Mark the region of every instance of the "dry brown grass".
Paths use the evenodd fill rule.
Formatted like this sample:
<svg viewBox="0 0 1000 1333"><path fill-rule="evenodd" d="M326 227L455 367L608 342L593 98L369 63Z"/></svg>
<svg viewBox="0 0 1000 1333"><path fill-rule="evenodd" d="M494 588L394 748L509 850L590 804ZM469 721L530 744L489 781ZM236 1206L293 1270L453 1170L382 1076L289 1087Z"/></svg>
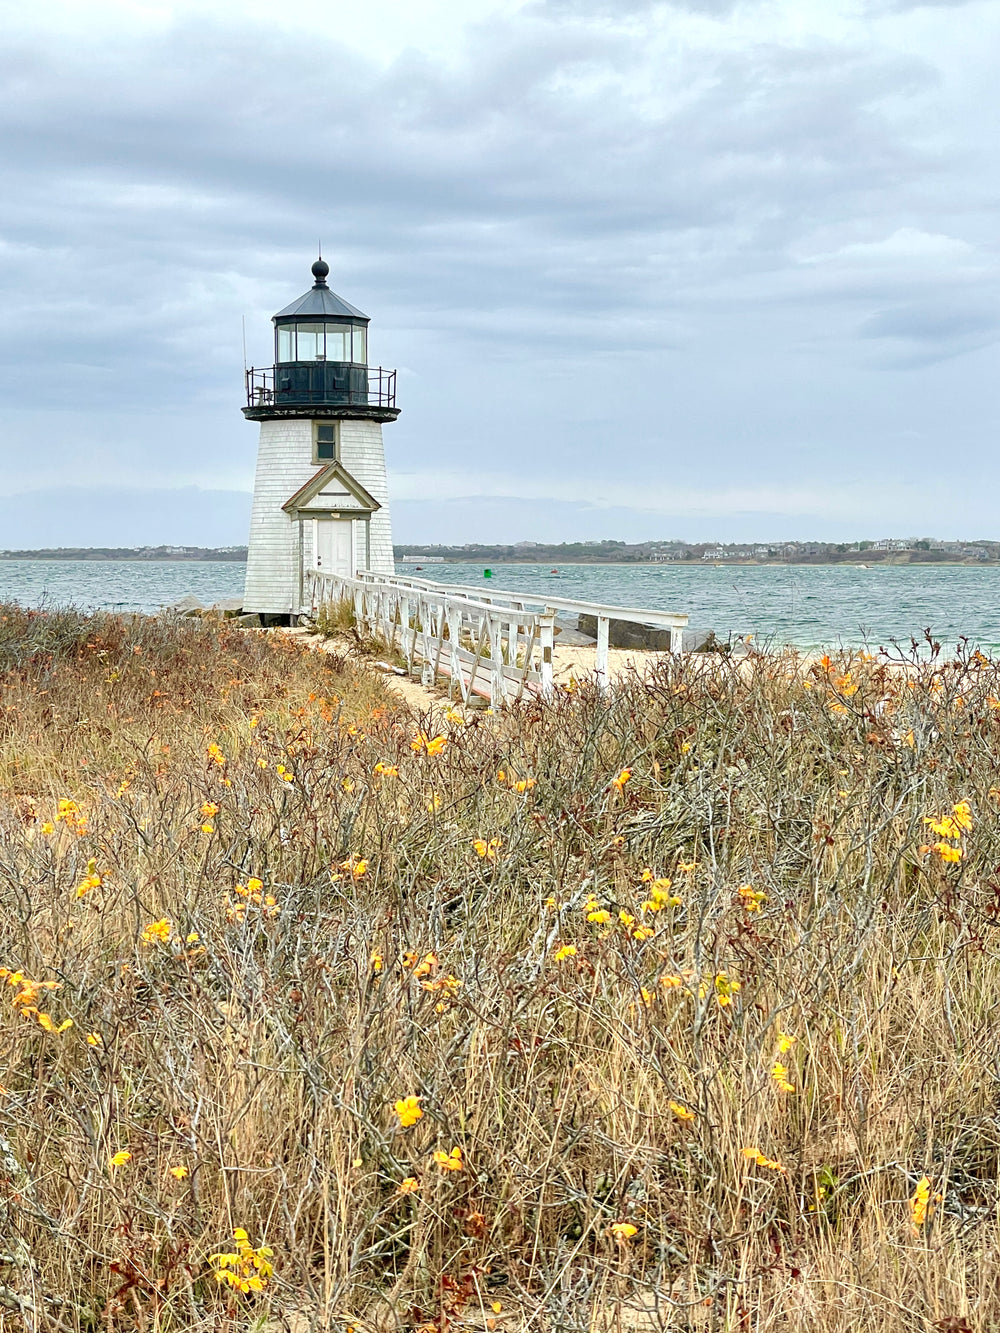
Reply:
<svg viewBox="0 0 1000 1333"><path fill-rule="evenodd" d="M495 1328L958 1332L996 1328L1000 1135L995 1018L1000 910L1000 672L974 656L899 673L869 660L802 668L779 658L707 671L702 663L667 663L648 681L628 677L609 700L586 687L553 702L447 723L440 754L412 748L417 725L344 663L277 637L107 618L52 626L7 609L0 743L0 964L59 985L31 1005L5 985L0 1003L0 1328L239 1328L285 1319L303 1329ZM274 1251L274 1273L261 1295L224 1295L208 1261L238 1226ZM972 809L958 862L944 863L924 822L966 800ZM930 1179L931 1215L914 1227L911 1200L922 1177ZM651 912L646 868L681 902ZM792 1092L772 1077L781 1033L796 1038L783 1060ZM419 1096L422 1118L403 1129L393 1103ZM463 1169L445 1172L432 1156L458 1148ZM60 798L80 808L56 823Z"/></svg>

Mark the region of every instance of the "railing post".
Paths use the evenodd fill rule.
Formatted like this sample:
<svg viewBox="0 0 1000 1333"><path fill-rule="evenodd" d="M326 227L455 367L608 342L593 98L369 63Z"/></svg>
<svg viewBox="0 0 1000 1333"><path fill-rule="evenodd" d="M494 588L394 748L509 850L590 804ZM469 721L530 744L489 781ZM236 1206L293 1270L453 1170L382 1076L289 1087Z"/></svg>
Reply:
<svg viewBox="0 0 1000 1333"><path fill-rule="evenodd" d="M545 612L538 617L540 646L541 652L540 675L540 684L541 692L544 697L551 697L554 692L554 678L553 659L555 611L550 608L546 608Z"/></svg>
<svg viewBox="0 0 1000 1333"><path fill-rule="evenodd" d="M390 600L390 614L389 618L390 628L390 637L387 645L390 654L395 650L396 642L396 628L400 610L400 591L390 586L389 594Z"/></svg>
<svg viewBox="0 0 1000 1333"><path fill-rule="evenodd" d="M505 699L502 649L501 624L496 614L491 610L488 614L489 629L491 681L490 686L490 700L492 708L499 708L503 703Z"/></svg>
<svg viewBox="0 0 1000 1333"><path fill-rule="evenodd" d="M453 687L456 680L459 684L460 696L464 703L467 699L459 652L462 620L461 612L454 609L446 601L447 621L449 639L450 659L449 665L450 669L449 698L453 698Z"/></svg>
<svg viewBox="0 0 1000 1333"><path fill-rule="evenodd" d="M595 667L595 673L599 687L604 691L608 688L609 623L609 617L598 615L597 620L597 637Z"/></svg>
<svg viewBox="0 0 1000 1333"><path fill-rule="evenodd" d="M433 684L433 663L431 659L431 630L432 612L429 598L424 594L419 600L421 628L421 654L422 658L421 683L425 688L430 688Z"/></svg>
<svg viewBox="0 0 1000 1333"><path fill-rule="evenodd" d="M400 597L399 607L400 648L407 662L407 671L413 673L413 630L409 621L409 597L405 594Z"/></svg>

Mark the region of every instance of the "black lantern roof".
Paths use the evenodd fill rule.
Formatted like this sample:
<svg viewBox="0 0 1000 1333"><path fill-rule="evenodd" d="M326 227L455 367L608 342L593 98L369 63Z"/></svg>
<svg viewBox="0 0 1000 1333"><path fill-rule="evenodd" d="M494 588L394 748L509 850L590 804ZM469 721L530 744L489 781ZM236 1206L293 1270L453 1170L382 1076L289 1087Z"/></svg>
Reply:
<svg viewBox="0 0 1000 1333"><path fill-rule="evenodd" d="M334 293L328 286L326 280L330 266L321 257L311 266L315 282L311 289L272 317L275 322L287 320L306 319L346 319L369 322L369 317Z"/></svg>

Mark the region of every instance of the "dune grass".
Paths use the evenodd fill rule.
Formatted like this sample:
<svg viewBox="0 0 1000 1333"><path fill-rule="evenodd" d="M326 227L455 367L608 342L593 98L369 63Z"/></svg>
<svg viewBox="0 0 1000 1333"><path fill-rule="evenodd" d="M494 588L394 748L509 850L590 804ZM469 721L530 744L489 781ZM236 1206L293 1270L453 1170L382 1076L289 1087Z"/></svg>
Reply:
<svg viewBox="0 0 1000 1333"><path fill-rule="evenodd" d="M650 679L626 678L609 698L588 687L501 713L414 720L369 676L285 637L139 619L43 617L0 611L0 964L8 970L0 996L0 1328L244 1328L580 1330L987 1330L999 1324L997 1187L1000 1147L996 934L1000 920L1000 671L974 653L899 670L872 659L665 662Z"/></svg>

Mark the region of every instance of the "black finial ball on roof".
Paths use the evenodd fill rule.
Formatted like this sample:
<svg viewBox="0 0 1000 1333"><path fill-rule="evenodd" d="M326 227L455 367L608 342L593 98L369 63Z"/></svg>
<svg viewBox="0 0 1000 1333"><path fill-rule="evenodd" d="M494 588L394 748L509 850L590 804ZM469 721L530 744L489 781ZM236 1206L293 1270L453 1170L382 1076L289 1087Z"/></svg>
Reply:
<svg viewBox="0 0 1000 1333"><path fill-rule="evenodd" d="M326 284L326 279L330 270L329 265L320 257L312 264L311 271L316 281L317 286Z"/></svg>

